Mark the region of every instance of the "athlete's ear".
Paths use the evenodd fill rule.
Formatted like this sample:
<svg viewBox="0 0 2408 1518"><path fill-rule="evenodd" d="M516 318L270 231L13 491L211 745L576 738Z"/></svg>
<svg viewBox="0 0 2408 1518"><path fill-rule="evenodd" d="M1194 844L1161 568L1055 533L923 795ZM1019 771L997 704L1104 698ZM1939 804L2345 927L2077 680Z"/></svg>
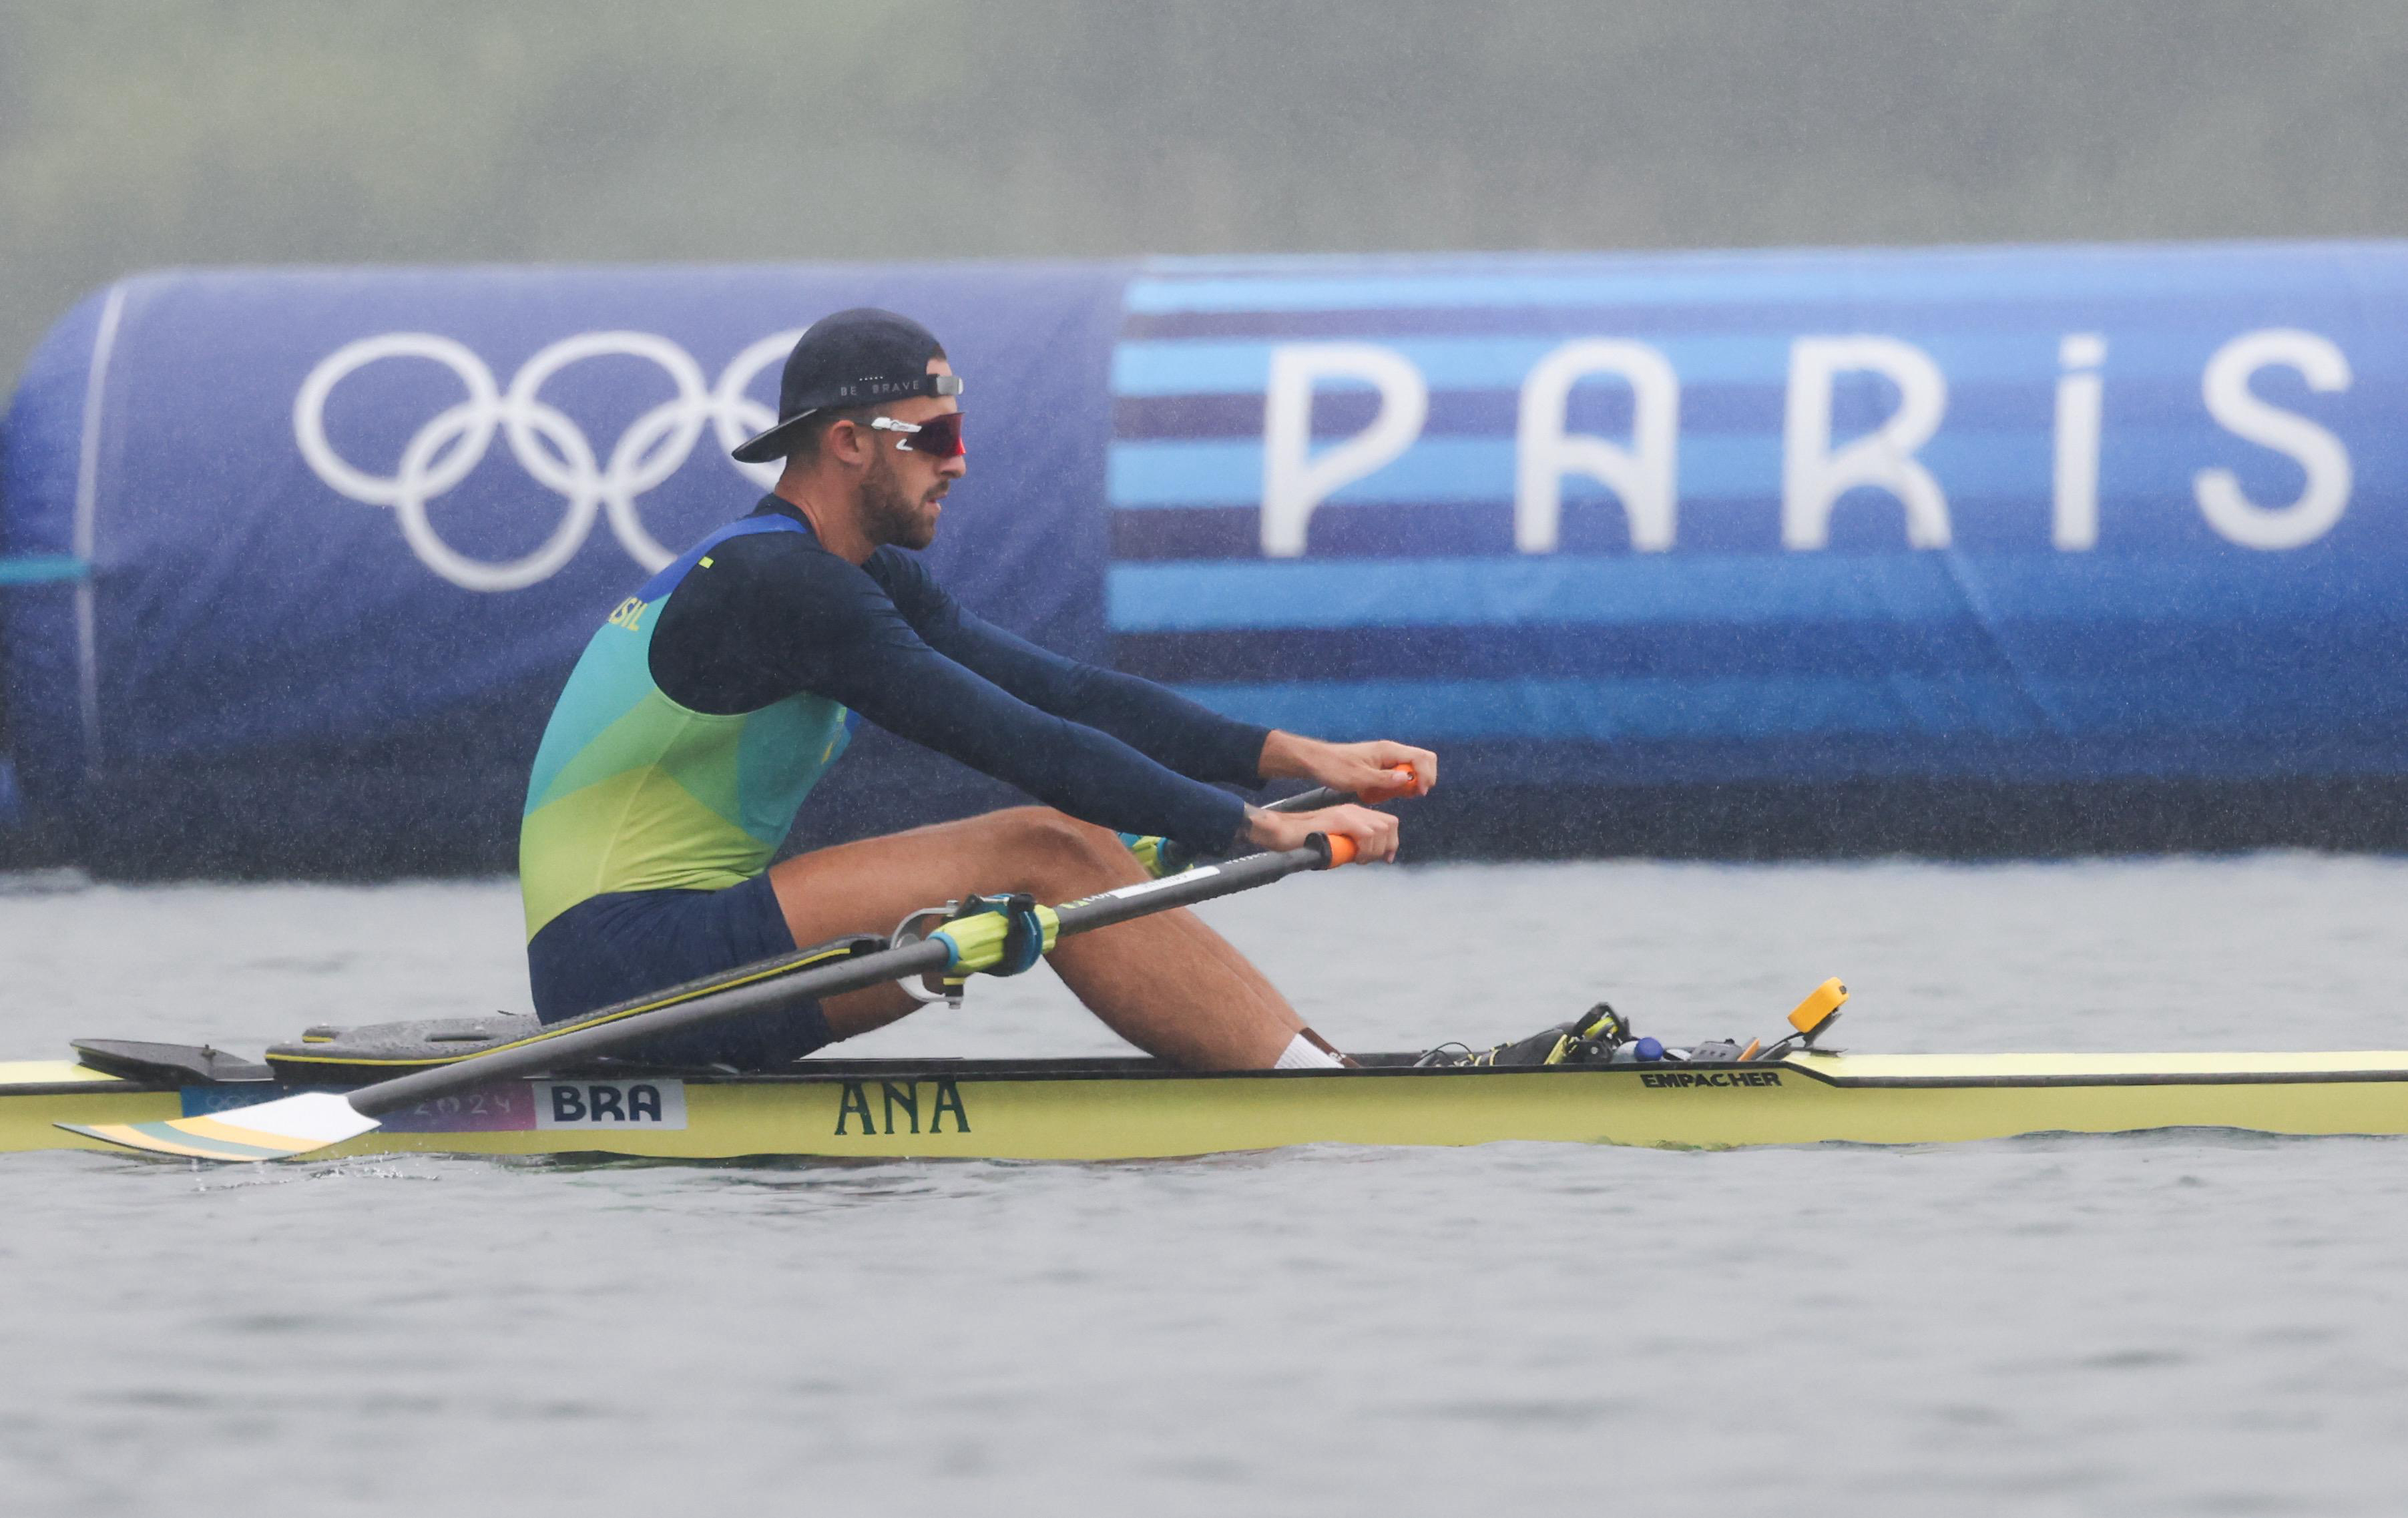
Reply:
<svg viewBox="0 0 2408 1518"><path fill-rule="evenodd" d="M852 418L841 418L832 422L822 437L821 448L841 464L850 466L863 465L872 462L876 435L865 425Z"/></svg>

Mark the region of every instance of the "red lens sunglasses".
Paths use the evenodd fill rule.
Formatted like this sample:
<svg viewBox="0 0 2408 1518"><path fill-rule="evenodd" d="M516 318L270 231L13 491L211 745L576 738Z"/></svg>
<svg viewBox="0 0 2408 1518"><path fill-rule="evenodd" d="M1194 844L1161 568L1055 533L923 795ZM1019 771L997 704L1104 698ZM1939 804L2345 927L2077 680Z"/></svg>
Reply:
<svg viewBox="0 0 2408 1518"><path fill-rule="evenodd" d="M873 418L869 424L872 429L899 434L895 446L899 451L917 451L939 457L958 457L967 454L962 434L963 412L957 411L935 416L921 423L910 423L887 417Z"/></svg>

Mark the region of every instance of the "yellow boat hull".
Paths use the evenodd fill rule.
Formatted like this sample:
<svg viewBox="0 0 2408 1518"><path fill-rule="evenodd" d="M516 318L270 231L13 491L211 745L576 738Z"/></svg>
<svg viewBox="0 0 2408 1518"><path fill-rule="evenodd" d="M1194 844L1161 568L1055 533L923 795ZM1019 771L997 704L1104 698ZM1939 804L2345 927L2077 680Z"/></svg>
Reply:
<svg viewBox="0 0 2408 1518"><path fill-rule="evenodd" d="M1462 1145L1512 1140L1705 1148L1813 1143L1927 1144L2048 1132L2103 1133L2200 1126L2296 1135L2408 1134L2408 1051L2344 1053L1925 1055L1799 1055L1771 1065L1436 1071L1398 1068L1200 1075L1163 1071L1140 1061L970 1062L826 1062L802 1076L679 1080L624 1076L513 1081L390 1117L386 1126L325 1153L584 1153L696 1159L786 1156L1097 1160L1174 1156L1310 1144ZM0 1063L0 1151L105 1147L55 1125L156 1122L265 1098L287 1089L261 1083L167 1088L113 1077L71 1062Z"/></svg>

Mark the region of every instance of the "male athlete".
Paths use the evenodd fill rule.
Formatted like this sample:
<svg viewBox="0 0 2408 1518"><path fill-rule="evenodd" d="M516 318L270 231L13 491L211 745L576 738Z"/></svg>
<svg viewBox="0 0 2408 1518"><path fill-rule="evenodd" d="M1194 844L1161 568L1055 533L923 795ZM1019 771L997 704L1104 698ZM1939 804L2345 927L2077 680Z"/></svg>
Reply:
<svg viewBox="0 0 2408 1518"><path fill-rule="evenodd" d="M1417 794L1436 783L1436 755L1398 742L1327 743L1228 720L1141 679L1073 662L997 629L959 608L909 552L932 543L949 488L965 475L959 379L927 329L893 312L860 308L825 317L804 333L783 368L777 424L735 451L738 461L785 460L776 489L748 516L711 534L620 606L593 637L555 707L536 761L522 826L521 866L534 1005L547 1023L846 935L890 932L910 911L972 894L1024 893L1054 904L1146 878L1119 834L1164 836L1200 854L1298 847L1314 832L1353 838L1363 860L1394 858L1396 819L1356 805L1293 815L1255 809L1216 784L1300 779L1355 794L1379 791L1391 766L1411 766ZM1131 1044L1181 1066L1207 1069L1307 1067L1339 1062L1259 972L1199 920L1181 909L1062 942L1049 961L1087 1008ZM856 715L1007 782L1045 803L838 846L767 866L812 786L845 748ZM890 983L654 1039L641 1053L666 1061L770 1067L902 1017L918 1002Z"/></svg>

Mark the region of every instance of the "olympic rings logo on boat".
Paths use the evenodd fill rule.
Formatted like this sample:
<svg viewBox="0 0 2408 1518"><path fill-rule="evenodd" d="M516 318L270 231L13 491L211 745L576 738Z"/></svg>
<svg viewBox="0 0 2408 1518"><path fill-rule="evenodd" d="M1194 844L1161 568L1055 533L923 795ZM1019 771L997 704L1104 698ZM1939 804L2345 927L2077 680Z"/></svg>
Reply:
<svg viewBox="0 0 2408 1518"><path fill-rule="evenodd" d="M547 580L575 556L601 515L627 553L652 573L676 556L650 535L639 515L638 499L681 468L708 426L724 453L773 422L773 410L746 394L754 378L785 356L800 335L797 329L765 337L738 352L712 384L686 351L658 335L631 331L587 332L555 341L530 357L504 388L481 357L458 340L425 332L397 332L359 339L336 350L311 370L295 395L293 430L303 459L324 483L353 501L394 508L411 551L434 572L461 588L483 592L514 591ZM466 398L433 416L410 437L392 475L367 473L341 455L326 436L324 409L337 386L368 365L397 358L432 362L450 369L466 390ZM428 517L429 503L459 485L482 460L498 434L527 475L565 499L566 509L550 537L524 557L497 563L464 554L440 537ZM574 420L540 397L546 383L572 365L607 356L648 360L668 376L676 394L635 419L610 446L606 460ZM777 465L729 465L767 489L777 476Z"/></svg>

